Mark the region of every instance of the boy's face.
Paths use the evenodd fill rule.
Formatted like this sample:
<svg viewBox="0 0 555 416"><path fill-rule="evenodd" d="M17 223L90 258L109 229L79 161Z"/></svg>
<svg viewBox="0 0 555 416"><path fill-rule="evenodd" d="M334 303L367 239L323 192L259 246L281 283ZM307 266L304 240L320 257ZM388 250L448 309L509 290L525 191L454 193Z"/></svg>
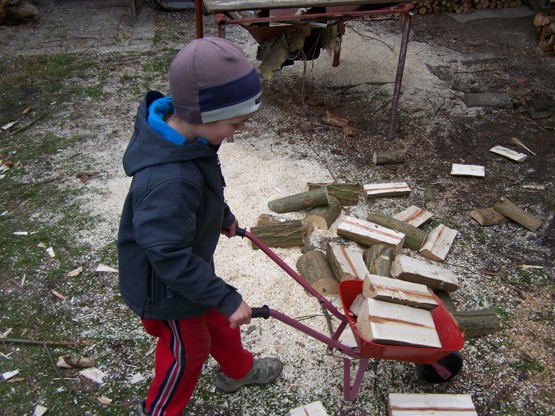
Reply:
<svg viewBox="0 0 555 416"><path fill-rule="evenodd" d="M205 138L211 145L218 145L222 143L224 139L231 136L236 131L240 131L244 130L248 119L252 116L252 113L243 116L227 119L217 121L199 125L196 125L197 129L196 134L199 137Z"/></svg>

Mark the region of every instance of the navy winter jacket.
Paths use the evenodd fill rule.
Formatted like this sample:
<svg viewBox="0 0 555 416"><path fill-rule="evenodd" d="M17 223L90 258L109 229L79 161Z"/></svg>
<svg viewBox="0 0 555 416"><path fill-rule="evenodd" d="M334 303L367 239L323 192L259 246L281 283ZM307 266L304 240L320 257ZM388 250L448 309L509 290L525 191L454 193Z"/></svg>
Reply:
<svg viewBox="0 0 555 416"><path fill-rule="evenodd" d="M125 302L143 319L169 320L189 318L205 314L212 306L229 317L236 311L242 300L240 294L215 274L212 258L222 229L230 226L235 220L224 201L223 188L224 184L215 147L196 141L180 145L173 144L151 129L147 122L148 108L156 99L163 97L162 93L151 91L145 97L138 108L134 132L123 158L125 173L133 177L129 192L125 201L121 218L118 239L120 291Z"/></svg>

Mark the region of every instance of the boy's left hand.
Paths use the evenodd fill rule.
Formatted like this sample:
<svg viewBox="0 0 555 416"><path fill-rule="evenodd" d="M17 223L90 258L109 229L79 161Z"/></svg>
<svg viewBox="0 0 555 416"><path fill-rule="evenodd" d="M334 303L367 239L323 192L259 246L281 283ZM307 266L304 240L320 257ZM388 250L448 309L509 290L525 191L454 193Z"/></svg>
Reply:
<svg viewBox="0 0 555 416"><path fill-rule="evenodd" d="M236 231L239 226L238 220L234 220L236 221L227 228L223 229L222 228L221 234L222 234L229 238L233 237L236 235Z"/></svg>

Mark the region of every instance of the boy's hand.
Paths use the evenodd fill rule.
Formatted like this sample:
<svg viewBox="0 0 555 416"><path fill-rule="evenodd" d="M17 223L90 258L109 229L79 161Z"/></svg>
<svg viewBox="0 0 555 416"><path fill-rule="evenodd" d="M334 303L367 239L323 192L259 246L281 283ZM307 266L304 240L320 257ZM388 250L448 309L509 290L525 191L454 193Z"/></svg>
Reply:
<svg viewBox="0 0 555 416"><path fill-rule="evenodd" d="M223 234L227 237L230 238L235 236L236 235L236 231L239 225L238 220L234 220L236 221L227 228L223 229L222 228L221 234Z"/></svg>
<svg viewBox="0 0 555 416"><path fill-rule="evenodd" d="M230 324L230 329L234 329L244 324L249 324L251 320L252 314L252 310L244 300L239 307L229 318Z"/></svg>

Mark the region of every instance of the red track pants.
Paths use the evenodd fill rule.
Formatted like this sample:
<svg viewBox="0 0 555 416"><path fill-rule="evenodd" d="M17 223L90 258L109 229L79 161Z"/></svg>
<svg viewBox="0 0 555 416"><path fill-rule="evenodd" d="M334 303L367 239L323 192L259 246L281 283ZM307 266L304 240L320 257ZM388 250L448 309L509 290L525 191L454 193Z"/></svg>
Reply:
<svg viewBox="0 0 555 416"><path fill-rule="evenodd" d="M168 321L156 320L141 320L147 333L158 338L155 361L155 374L149 388L146 403L147 413L152 416L181 416L184 408L188 403L200 375L204 363L210 354L218 362L223 373L230 377L237 379L244 378L253 366L253 358L251 353L243 348L239 328L231 330L226 316L212 309L205 315L189 319Z"/></svg>

